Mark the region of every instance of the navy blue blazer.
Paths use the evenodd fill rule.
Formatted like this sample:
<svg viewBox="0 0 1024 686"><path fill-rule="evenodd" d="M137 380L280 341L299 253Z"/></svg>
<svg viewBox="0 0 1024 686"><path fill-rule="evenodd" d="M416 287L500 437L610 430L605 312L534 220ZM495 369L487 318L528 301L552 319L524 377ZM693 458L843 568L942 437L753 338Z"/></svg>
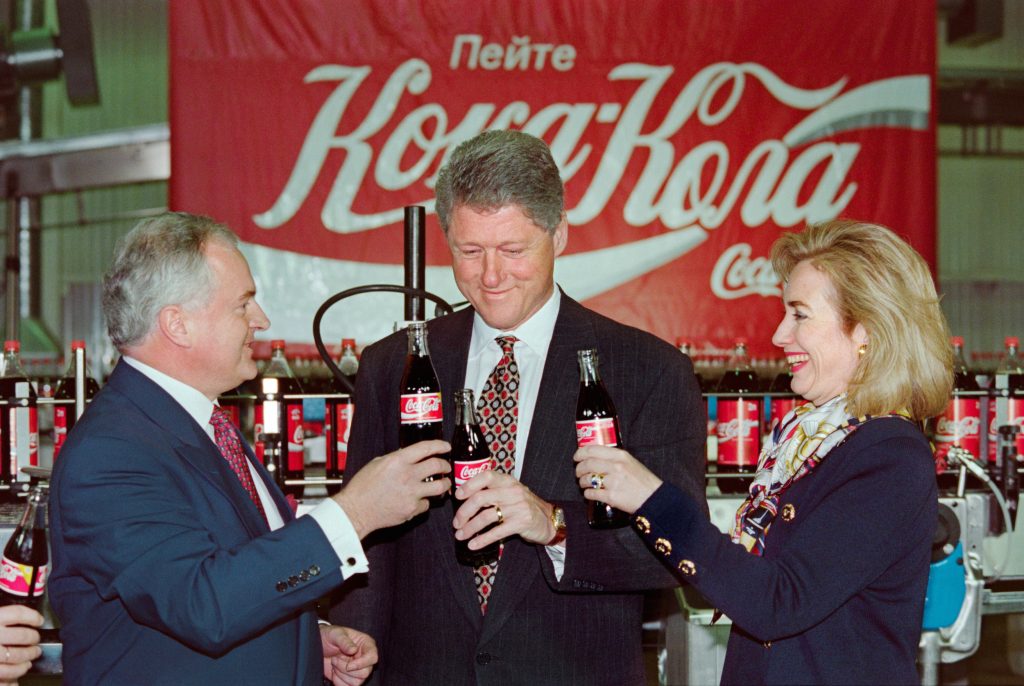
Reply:
<svg viewBox="0 0 1024 686"><path fill-rule="evenodd" d="M778 515L767 534L763 558L751 555L712 525L692 498L666 483L637 511L637 524L659 558L733 620L721 684L891 684L920 684L915 667L929 566L931 543L937 520L937 494L932 453L923 435L911 422L896 418L878 418L865 424L834 449L814 471L792 485L782 496Z"/></svg>
<svg viewBox="0 0 1024 686"><path fill-rule="evenodd" d="M295 684L321 684L323 671L322 652L313 602L341 583L340 561L317 523L307 516L295 520L283 496L247 448L287 525L272 533L211 438L173 398L140 372L121 361L71 433L55 465L50 498L53 569L49 585L50 601L60 619L65 684Z"/></svg>
<svg viewBox="0 0 1024 686"><path fill-rule="evenodd" d="M646 551L640 538L629 527L610 531L591 530L586 522L585 503L574 474L575 412L579 381L576 353L579 348L598 348L602 377L617 408L624 442L663 479L680 485L695 498L703 498L706 419L690 360L664 341L591 312L564 295L544 366L520 481L542 498L564 508L568 522L564 576L556 580L546 549L512 537L505 546L486 616L481 616L471 567L460 566L455 559L451 504L447 502L405 526L378 533L366 541L371 573L341 590L345 598L331 611L332 620L367 631L378 641L381 658L373 683L407 686L531 685L642 686L645 682L640 639L644 590L676 585L674 577ZM373 456L398 448L399 391L407 345L404 331L367 348L361 362L347 470L359 470ZM469 309L429 322L429 347L442 389L445 437L452 436L454 415L453 391L463 388L474 313Z"/></svg>

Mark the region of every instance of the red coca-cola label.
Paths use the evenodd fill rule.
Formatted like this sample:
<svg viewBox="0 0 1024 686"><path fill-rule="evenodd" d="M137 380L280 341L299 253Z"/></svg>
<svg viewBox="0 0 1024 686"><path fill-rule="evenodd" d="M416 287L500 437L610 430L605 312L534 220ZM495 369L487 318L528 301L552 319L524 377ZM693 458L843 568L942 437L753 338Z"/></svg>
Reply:
<svg viewBox="0 0 1024 686"><path fill-rule="evenodd" d="M253 428L254 436L254 442L253 447L255 456L260 462L265 464L264 455L264 443L260 438L264 430L263 407L262 403L256 402L254 409L254 424Z"/></svg>
<svg viewBox="0 0 1024 686"><path fill-rule="evenodd" d="M337 407L332 427L337 453L337 467L340 471L344 471L347 460L348 444L351 428L353 409L353 403L339 403Z"/></svg>
<svg viewBox="0 0 1024 686"><path fill-rule="evenodd" d="M287 419L287 432L288 440L287 449L288 453L287 462L287 468L293 472L301 472L304 467L304 437L302 405L289 403L286 407Z"/></svg>
<svg viewBox="0 0 1024 686"><path fill-rule="evenodd" d="M489 457L484 459L476 461L455 461L453 470L454 474L455 486L460 486L478 474L493 469L493 460Z"/></svg>
<svg viewBox="0 0 1024 686"><path fill-rule="evenodd" d="M967 450L975 457L980 456L980 437L982 424L979 398L954 398L950 400L945 414L937 418L933 437L936 444L935 454L937 459L942 459L951 447L956 446Z"/></svg>
<svg viewBox="0 0 1024 686"><path fill-rule="evenodd" d="M1018 426L1020 431L1017 435L1016 443L1018 456L1024 456L1024 398L1010 398L1006 399L1007 407L1007 424ZM997 419L993 402L990 406L990 417L988 437L989 445L989 463L996 463L999 437Z"/></svg>
<svg viewBox="0 0 1024 686"><path fill-rule="evenodd" d="M438 391L437 393L409 394L403 394L400 399L400 415L402 424L417 424L438 422L443 421L441 395Z"/></svg>
<svg viewBox="0 0 1024 686"><path fill-rule="evenodd" d="M68 407L63 405L56 405L54 411L54 458L57 457L67 437L67 429Z"/></svg>
<svg viewBox="0 0 1024 686"><path fill-rule="evenodd" d="M30 585L34 566L18 563L4 556L0 565L0 589L12 595L23 597L31 596L36 597L44 594L47 577L48 566L39 567L33 589L30 594Z"/></svg>
<svg viewBox="0 0 1024 686"><path fill-rule="evenodd" d="M768 429L773 430L776 425L781 422L784 417L796 407L797 403L797 398L792 398L774 397L770 399L770 415Z"/></svg>
<svg viewBox="0 0 1024 686"><path fill-rule="evenodd" d="M760 448L760 431L761 401L733 399L718 399L718 418L716 428L718 443L717 461L719 465L738 466L750 466L756 464Z"/></svg>
<svg viewBox="0 0 1024 686"><path fill-rule="evenodd" d="M618 446L618 440L614 418L601 418L589 420L576 421L576 433L578 446L595 445Z"/></svg>

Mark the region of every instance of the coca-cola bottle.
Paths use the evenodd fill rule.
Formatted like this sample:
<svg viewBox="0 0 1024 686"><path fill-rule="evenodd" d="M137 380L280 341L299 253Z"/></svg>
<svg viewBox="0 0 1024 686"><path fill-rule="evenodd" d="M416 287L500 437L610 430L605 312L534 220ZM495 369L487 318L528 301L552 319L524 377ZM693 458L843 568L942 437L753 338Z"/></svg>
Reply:
<svg viewBox="0 0 1024 686"><path fill-rule="evenodd" d="M769 418L766 430L770 431L781 422L783 418L797 406L799 396L791 391L793 373L787 366L775 376L768 388L769 396Z"/></svg>
<svg viewBox="0 0 1024 686"><path fill-rule="evenodd" d="M46 495L42 484L33 487L28 496L28 501L19 523L4 548L0 578L0 605L21 604L29 606L41 612L44 599L48 568L48 552L46 514Z"/></svg>
<svg viewBox="0 0 1024 686"><path fill-rule="evenodd" d="M351 397L336 379L331 378L328 391L336 396L326 398L325 409L325 428L326 448L325 476L329 479L341 480L347 463L348 443L354 407ZM358 369L358 359L355 352L355 340L346 338L342 340L342 351L338 365L340 372L349 377L354 377ZM332 495L340 491L340 484L327 485L327 492Z"/></svg>
<svg viewBox="0 0 1024 686"><path fill-rule="evenodd" d="M595 349L584 349L577 352L580 375L580 383L576 411L576 428L577 446L582 447L588 445L602 445L623 447L615 407L600 377L598 353ZM629 518L627 514L607 504L588 500L587 505L588 524L594 529L607 529L622 527L628 524Z"/></svg>
<svg viewBox="0 0 1024 686"><path fill-rule="evenodd" d="M359 359L356 350L356 346L355 339L349 338L344 338L341 343L342 349L338 364L339 370L347 377L354 378L358 372L359 364Z"/></svg>
<svg viewBox="0 0 1024 686"><path fill-rule="evenodd" d="M76 407L73 402L54 404L54 436L53 459L56 460L66 440L67 434L72 428L76 421ZM64 400L75 401L75 395L77 368L75 351L82 350L84 360L85 342L81 340L74 340L71 344L71 358L63 376L57 385L53 396L55 400ZM90 375L87 367L83 370L84 378L84 397L86 401L91 400L99 390L98 382Z"/></svg>
<svg viewBox="0 0 1024 686"><path fill-rule="evenodd" d="M35 390L22 365L20 358L20 343L16 340L7 340L4 344L3 369L0 378L0 399L8 401L0 413L0 483L11 486L11 492L15 491L14 485L18 482L28 482L28 477L20 472L22 466L38 466L38 415Z"/></svg>
<svg viewBox="0 0 1024 686"><path fill-rule="evenodd" d="M298 398L286 399L279 396L303 394L303 390L292 370L285 355L285 343L282 339L271 340L271 358L259 379L277 379L277 400L281 404L273 407L280 409L279 432L269 434L264 432L266 395L261 382L255 410L256 455L269 468L272 462L265 453L269 439L279 443L276 453L280 455L280 480L304 478L304 452L303 407L302 400ZM284 491L298 498L303 494L303 486L287 486Z"/></svg>
<svg viewBox="0 0 1024 686"><path fill-rule="evenodd" d="M482 433L476 416L474 395L472 389L460 389L455 392L455 425L451 443L450 457L455 488L462 485L480 472L493 469L494 465L492 457ZM468 541L455 539L456 558L460 564L476 567L493 562L499 557L500 540L478 550L469 550ZM452 498L453 516L461 505L461 501ZM477 533L477 536L496 526L496 522Z"/></svg>
<svg viewBox="0 0 1024 686"><path fill-rule="evenodd" d="M696 368L696 363L693 357L693 348L692 343L688 340L681 338L677 340L677 349L689 358L694 366L694 375L697 380L699 388L703 389L705 384L703 376Z"/></svg>
<svg viewBox="0 0 1024 686"><path fill-rule="evenodd" d="M759 381L750 363L745 340L737 339L727 370L719 381L716 392L720 394L736 394L731 397L719 396L717 400L717 474L753 474L756 468L760 447L760 431L762 412L762 398L758 395ZM746 493L751 479L734 477L717 479L718 488L723 493Z"/></svg>
<svg viewBox="0 0 1024 686"><path fill-rule="evenodd" d="M933 435L937 477L941 488L956 488L958 469L949 469L947 459L950 448L959 447L968 451L976 458L980 457L981 420L981 399L978 393L980 387L973 374L969 370L963 355L963 338L955 335L951 340L954 356L954 383L951 397L944 413L935 419Z"/></svg>
<svg viewBox="0 0 1024 686"><path fill-rule="evenodd" d="M401 380L399 444L403 448L424 440L441 439L443 414L440 385L429 355L426 324L422 322L415 322L408 325L408 351L404 372Z"/></svg>
<svg viewBox="0 0 1024 686"><path fill-rule="evenodd" d="M1004 424L1020 426L1021 433L1017 433L1017 454L1024 454L1024 360L1020 357L1018 336L1005 337L1005 351L996 370L993 382L994 398L990 401L988 446L989 450L988 458L990 467L995 466L998 440L998 430L999 418L996 410L997 404L1006 403L1006 415Z"/></svg>

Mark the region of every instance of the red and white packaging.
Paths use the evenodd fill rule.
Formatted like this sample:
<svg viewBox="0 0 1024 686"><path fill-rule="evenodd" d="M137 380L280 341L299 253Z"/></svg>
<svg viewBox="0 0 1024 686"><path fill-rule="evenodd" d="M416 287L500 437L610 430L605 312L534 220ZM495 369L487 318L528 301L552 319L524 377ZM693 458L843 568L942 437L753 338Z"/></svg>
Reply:
<svg viewBox="0 0 1024 686"><path fill-rule="evenodd" d="M589 420L577 421L576 426L577 443L579 447L594 445L617 446L619 443L614 418L607 417Z"/></svg>
<svg viewBox="0 0 1024 686"><path fill-rule="evenodd" d="M405 394L400 397L400 415L402 424L417 424L438 422L442 421L443 416L442 412L441 393L423 393L421 394Z"/></svg>
<svg viewBox="0 0 1024 686"><path fill-rule="evenodd" d="M718 402L716 431L718 442L717 461L719 465L736 466L756 465L760 449L760 431L761 401L757 400L719 398Z"/></svg>

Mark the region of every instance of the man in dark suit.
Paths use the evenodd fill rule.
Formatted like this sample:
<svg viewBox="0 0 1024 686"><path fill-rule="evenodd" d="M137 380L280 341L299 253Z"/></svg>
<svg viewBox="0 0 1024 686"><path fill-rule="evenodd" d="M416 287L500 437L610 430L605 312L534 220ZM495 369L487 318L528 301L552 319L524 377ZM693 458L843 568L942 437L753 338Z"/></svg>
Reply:
<svg viewBox="0 0 1024 686"><path fill-rule="evenodd" d="M644 590L676 585L669 573L646 549L632 527L598 531L588 526L585 504L574 476L575 413L579 384L577 350L597 348L602 377L617 408L623 441L660 477L703 499L705 418L690 360L665 342L587 310L555 287L552 267L568 241L562 183L548 147L538 139L515 131L488 131L458 147L438 177L436 209L451 250L456 283L473 307L429 322L429 345L443 395L445 436L453 434L453 391L466 386L488 397L502 378L498 397L517 396L509 429L514 445L492 432L486 437L493 453L512 453L506 472L487 470L461 486L456 495L462 506L454 520L450 505L431 508L427 515L367 539L371 573L343 590L331 618L369 632L380 645L382 659L374 679L387 686L497 684L616 686L642 685L641 616ZM358 470L377 452L398 446L400 380L406 347L404 334L395 334L365 350L356 389L359 406L350 438L349 470ZM458 564L453 551L456 537L476 549L503 538L503 553L490 573ZM478 406L488 416L494 408L484 399Z"/></svg>
<svg viewBox="0 0 1024 686"><path fill-rule="evenodd" d="M430 456L448 449L446 443L433 440L373 461L336 496L324 500L306 516L295 518L283 495L216 404L217 397L257 374L251 348L255 334L270 324L255 299L255 284L233 233L208 218L172 213L142 221L121 243L104 284L103 306L111 339L123 356L106 384L71 433L54 470L50 501L53 573L49 587L51 603L62 621L64 684L321 684L325 676L338 686L362 683L376 661L376 648L370 636L338 626L318 626L313 602L367 566L359 540L372 530L404 522L427 508L426 498L444 491L448 478L424 484L424 477L449 470L445 460Z"/></svg>

